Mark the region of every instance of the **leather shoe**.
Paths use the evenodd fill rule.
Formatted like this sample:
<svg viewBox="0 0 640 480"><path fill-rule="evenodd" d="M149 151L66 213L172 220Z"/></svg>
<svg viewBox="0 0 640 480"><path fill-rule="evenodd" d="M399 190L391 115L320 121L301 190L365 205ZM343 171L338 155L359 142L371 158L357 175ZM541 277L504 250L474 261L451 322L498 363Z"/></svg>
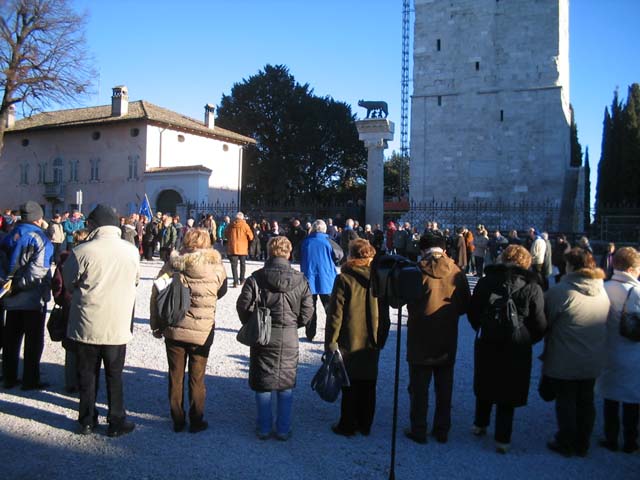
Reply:
<svg viewBox="0 0 640 480"><path fill-rule="evenodd" d="M335 434L340 435L346 437L351 437L355 435L355 431L348 431L346 430L338 424L331 425L331 429Z"/></svg>
<svg viewBox="0 0 640 480"><path fill-rule="evenodd" d="M411 440L419 444L427 444L427 440L426 435L424 436L417 434L410 429L411 428L406 428L404 431L404 435Z"/></svg>
<svg viewBox="0 0 640 480"><path fill-rule="evenodd" d="M567 458L572 456L573 454L572 450L568 447L566 447L562 445L555 440L554 440L547 442L547 448L552 451L557 453Z"/></svg>
<svg viewBox="0 0 640 480"><path fill-rule="evenodd" d="M206 430L208 427L208 422L204 421L198 421L200 422L191 423L189 428L189 432L192 433L197 433Z"/></svg>
<svg viewBox="0 0 640 480"><path fill-rule="evenodd" d="M183 422L174 422L173 425L173 431L176 433L182 432L184 429L186 425L186 422L182 421Z"/></svg>
<svg viewBox="0 0 640 480"><path fill-rule="evenodd" d="M20 384L20 381L18 380L14 380L16 381L4 381L3 386L4 389L11 389L15 387Z"/></svg>
<svg viewBox="0 0 640 480"><path fill-rule="evenodd" d="M89 435L93 433L94 426L90 424L86 425L80 425L78 429L76 431L77 434L82 435Z"/></svg>
<svg viewBox="0 0 640 480"><path fill-rule="evenodd" d="M110 424L108 429L107 436L112 437L117 437L131 433L135 428L135 423L125 420L116 424Z"/></svg>

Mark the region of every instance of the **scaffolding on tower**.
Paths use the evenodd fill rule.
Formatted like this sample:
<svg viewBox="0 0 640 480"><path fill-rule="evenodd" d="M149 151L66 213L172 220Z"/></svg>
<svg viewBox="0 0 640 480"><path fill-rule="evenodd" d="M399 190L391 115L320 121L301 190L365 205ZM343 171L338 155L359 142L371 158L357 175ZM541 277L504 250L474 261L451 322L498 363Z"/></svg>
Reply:
<svg viewBox="0 0 640 480"><path fill-rule="evenodd" d="M401 126L400 145L401 153L399 191L399 197L403 198L407 190L404 184L404 163L406 159L407 167L410 157L408 133L409 123L409 87L410 53L410 0L403 0L402 23L402 55L401 78Z"/></svg>

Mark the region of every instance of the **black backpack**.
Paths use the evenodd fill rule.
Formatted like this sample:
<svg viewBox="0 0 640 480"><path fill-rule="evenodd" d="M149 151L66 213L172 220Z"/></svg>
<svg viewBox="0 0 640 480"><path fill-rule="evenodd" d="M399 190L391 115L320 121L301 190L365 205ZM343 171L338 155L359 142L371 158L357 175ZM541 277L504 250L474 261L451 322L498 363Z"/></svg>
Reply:
<svg viewBox="0 0 640 480"><path fill-rule="evenodd" d="M190 289L182 283L179 272L175 272L172 277L171 283L163 289L159 291L156 300L156 305L158 310L159 328L161 330L174 325L184 318L190 306Z"/></svg>
<svg viewBox="0 0 640 480"><path fill-rule="evenodd" d="M482 341L489 343L500 345L511 343L521 343L525 335L523 321L518 313L516 305L512 297L513 292L509 284L503 283L499 288L491 292L487 307L482 316L479 336Z"/></svg>

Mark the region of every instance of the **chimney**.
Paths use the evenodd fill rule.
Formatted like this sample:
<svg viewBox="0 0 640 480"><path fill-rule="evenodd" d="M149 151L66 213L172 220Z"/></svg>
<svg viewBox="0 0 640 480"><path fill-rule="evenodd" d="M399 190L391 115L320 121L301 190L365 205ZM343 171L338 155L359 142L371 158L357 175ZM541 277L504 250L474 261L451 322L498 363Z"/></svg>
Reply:
<svg viewBox="0 0 640 480"><path fill-rule="evenodd" d="M111 116L117 117L124 116L128 114L128 91L126 86L122 85L121 86L117 86L112 89L112 107Z"/></svg>
<svg viewBox="0 0 640 480"><path fill-rule="evenodd" d="M15 110L16 110L14 105L10 105L7 111L6 115L5 128L12 128L15 124Z"/></svg>
<svg viewBox="0 0 640 480"><path fill-rule="evenodd" d="M214 118L215 106L211 104L206 104L205 107L205 118L204 123L207 128L213 129L214 127L215 120Z"/></svg>

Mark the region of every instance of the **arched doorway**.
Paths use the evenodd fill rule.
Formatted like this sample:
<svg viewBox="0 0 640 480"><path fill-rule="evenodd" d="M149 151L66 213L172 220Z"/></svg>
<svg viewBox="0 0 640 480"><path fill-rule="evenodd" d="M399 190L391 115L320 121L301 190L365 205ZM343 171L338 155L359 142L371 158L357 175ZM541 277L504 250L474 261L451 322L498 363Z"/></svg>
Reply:
<svg viewBox="0 0 640 480"><path fill-rule="evenodd" d="M182 204L183 200L180 194L174 190L163 190L158 196L156 204L156 211L159 211L163 213L168 213L172 215L176 214L177 205Z"/></svg>

